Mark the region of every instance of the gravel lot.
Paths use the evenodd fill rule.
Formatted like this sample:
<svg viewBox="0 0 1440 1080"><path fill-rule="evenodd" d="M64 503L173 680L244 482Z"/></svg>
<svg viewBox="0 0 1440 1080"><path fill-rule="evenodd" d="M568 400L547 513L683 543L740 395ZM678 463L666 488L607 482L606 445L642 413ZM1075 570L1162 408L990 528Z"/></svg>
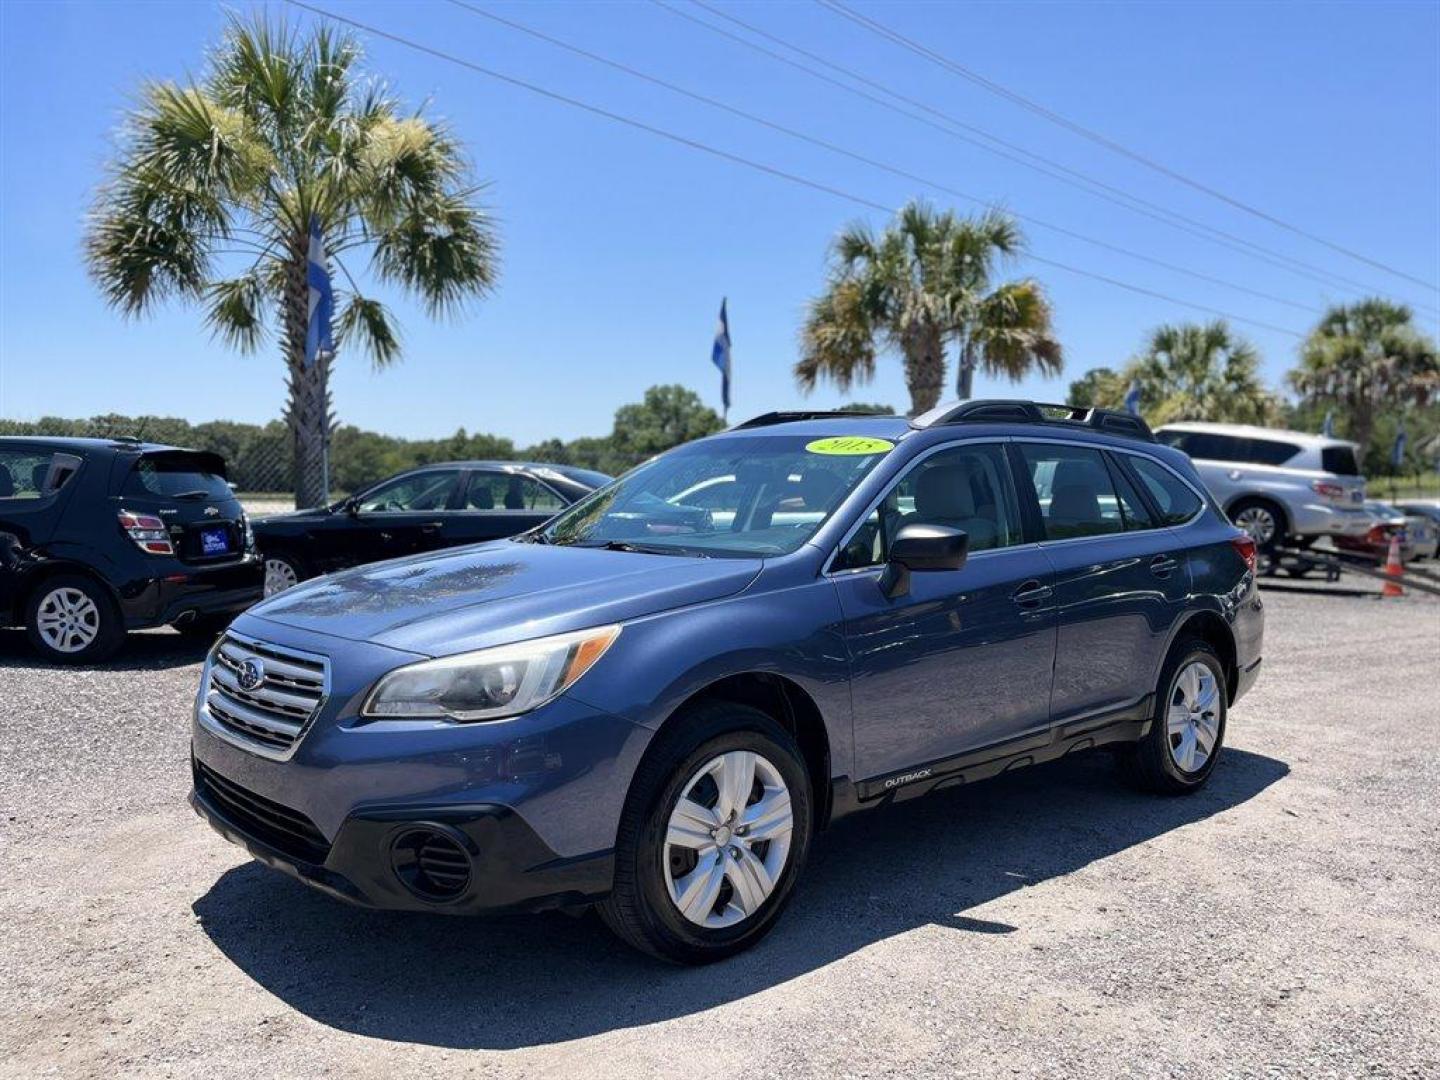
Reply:
<svg viewBox="0 0 1440 1080"><path fill-rule="evenodd" d="M1394 602L1323 587L1269 590L1267 672L1232 717L1229 746L1210 787L1193 799L1155 800L1119 787L1104 756L1074 760L851 820L822 837L790 913L757 951L705 971L662 968L614 943L593 920L555 915L488 922L353 911L244 860L187 809L187 711L200 652L166 631L142 636L105 671L74 672L37 667L18 633L0 637L0 1076L563 1076L996 1076L1440 1076L1440 602L1416 597Z"/></svg>

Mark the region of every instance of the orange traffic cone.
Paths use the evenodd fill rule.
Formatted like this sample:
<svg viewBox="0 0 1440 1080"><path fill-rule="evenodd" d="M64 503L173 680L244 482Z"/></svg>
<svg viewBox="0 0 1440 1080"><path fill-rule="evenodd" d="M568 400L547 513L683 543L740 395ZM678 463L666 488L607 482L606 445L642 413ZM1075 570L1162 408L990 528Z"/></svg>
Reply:
<svg viewBox="0 0 1440 1080"><path fill-rule="evenodd" d="M1390 542L1387 560L1384 569L1387 579L1384 583L1382 591L1382 597L1399 597L1404 595L1404 591L1397 579L1401 577L1403 572L1398 535L1392 535Z"/></svg>

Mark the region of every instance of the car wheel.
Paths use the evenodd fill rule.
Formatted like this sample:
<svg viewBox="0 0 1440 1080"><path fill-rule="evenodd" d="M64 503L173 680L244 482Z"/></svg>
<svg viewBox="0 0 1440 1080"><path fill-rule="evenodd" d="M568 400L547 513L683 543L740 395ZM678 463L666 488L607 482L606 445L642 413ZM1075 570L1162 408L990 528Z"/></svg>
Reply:
<svg viewBox="0 0 1440 1080"><path fill-rule="evenodd" d="M118 606L105 588L89 578L78 575L64 575L50 578L40 583L31 595L26 612L27 635L35 649L45 658L55 662L72 664L101 662L113 654L124 640L125 632Z"/></svg>
<svg viewBox="0 0 1440 1080"><path fill-rule="evenodd" d="M1286 525L1284 513L1279 506L1269 500L1253 498L1239 500L1232 508L1229 515L1233 523L1248 533L1262 551L1271 552L1285 539Z"/></svg>
<svg viewBox="0 0 1440 1080"><path fill-rule="evenodd" d="M288 552L275 552L264 555L264 596L268 597L293 587L306 578L307 574L304 564L299 558Z"/></svg>
<svg viewBox="0 0 1440 1080"><path fill-rule="evenodd" d="M1160 679L1150 730L1142 739L1124 752L1121 760L1132 780L1144 789L1165 794L1185 794L1199 789L1213 772L1223 745L1227 718L1225 669L1212 647L1201 640L1183 640L1173 648Z"/></svg>
<svg viewBox="0 0 1440 1080"><path fill-rule="evenodd" d="M794 740L770 716L744 705L716 702L690 709L664 733L635 776L618 831L614 889L599 907L604 921L624 940L649 954L676 963L703 964L731 956L753 945L769 931L786 904L806 858L811 831L813 802L808 771Z"/></svg>

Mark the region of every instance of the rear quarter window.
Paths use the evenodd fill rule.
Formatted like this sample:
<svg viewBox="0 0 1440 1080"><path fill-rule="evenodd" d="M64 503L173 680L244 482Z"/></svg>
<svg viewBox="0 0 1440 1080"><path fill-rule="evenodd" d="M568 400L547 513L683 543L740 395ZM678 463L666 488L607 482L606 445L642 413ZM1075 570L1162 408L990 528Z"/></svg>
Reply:
<svg viewBox="0 0 1440 1080"><path fill-rule="evenodd" d="M1162 524L1170 526L1183 524L1193 518L1202 506L1202 501L1189 486L1167 468L1152 459L1131 455L1128 460L1159 510Z"/></svg>
<svg viewBox="0 0 1440 1080"><path fill-rule="evenodd" d="M1353 449L1347 445L1321 448L1321 465L1323 470L1337 475L1350 476L1360 476L1360 470Z"/></svg>

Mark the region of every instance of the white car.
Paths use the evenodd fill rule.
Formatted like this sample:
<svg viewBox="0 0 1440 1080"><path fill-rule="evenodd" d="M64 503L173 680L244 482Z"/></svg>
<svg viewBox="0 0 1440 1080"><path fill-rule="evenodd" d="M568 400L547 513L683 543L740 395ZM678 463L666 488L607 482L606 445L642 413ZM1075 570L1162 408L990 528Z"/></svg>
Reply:
<svg viewBox="0 0 1440 1080"><path fill-rule="evenodd" d="M1247 531L1262 548L1270 549L1288 542L1304 546L1321 536L1362 537L1374 523L1364 509L1366 481L1359 468L1356 444L1327 436L1254 426L1197 422L1178 422L1158 428L1156 438L1188 453L1213 496L1234 523Z"/></svg>

